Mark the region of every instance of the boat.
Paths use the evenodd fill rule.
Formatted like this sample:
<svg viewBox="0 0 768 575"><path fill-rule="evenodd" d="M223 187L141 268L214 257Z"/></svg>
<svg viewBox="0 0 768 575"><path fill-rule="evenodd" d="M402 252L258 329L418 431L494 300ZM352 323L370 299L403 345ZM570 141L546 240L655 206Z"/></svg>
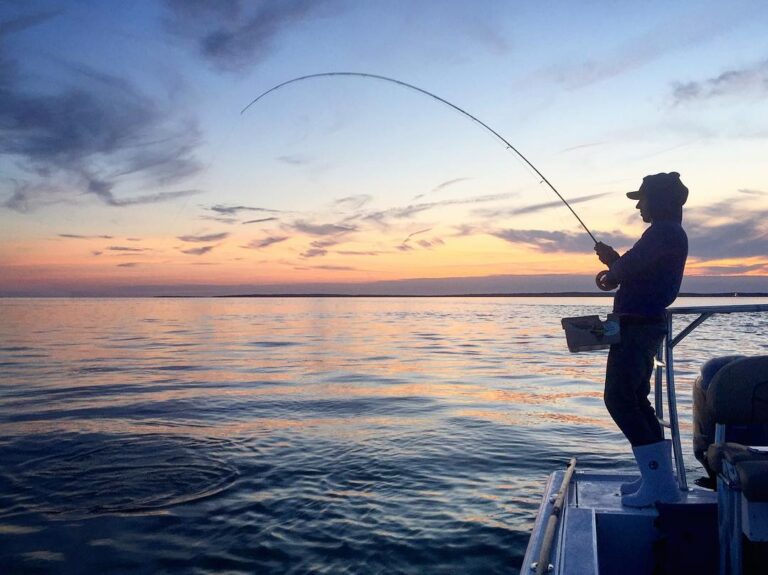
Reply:
<svg viewBox="0 0 768 575"><path fill-rule="evenodd" d="M717 490L697 485L689 486L686 478L680 434L675 386L674 351L676 346L713 315L768 312L768 304L673 307L666 311L667 333L656 357L654 390L656 415L671 440L677 481L681 496L680 502L639 509L621 506L620 484L637 478L629 474L580 470L574 457L565 469L553 472L549 477L520 571L521 575L549 573L559 575L643 575L673 573L677 574L716 575L768 574L768 449L733 442L732 435L745 425L762 426L768 423L768 356L750 357L727 362L714 375L705 392L716 424L714 440L705 455L712 465L717 481ZM673 317L689 323L677 333L673 333Z"/></svg>

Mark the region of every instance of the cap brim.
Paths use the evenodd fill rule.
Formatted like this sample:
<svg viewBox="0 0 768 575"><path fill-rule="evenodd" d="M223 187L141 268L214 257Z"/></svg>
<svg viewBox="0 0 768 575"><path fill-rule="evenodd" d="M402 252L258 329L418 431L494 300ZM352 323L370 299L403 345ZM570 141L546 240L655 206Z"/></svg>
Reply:
<svg viewBox="0 0 768 575"><path fill-rule="evenodd" d="M638 200L643 196L643 193L639 191L630 191L632 192L627 192L626 195L629 199Z"/></svg>

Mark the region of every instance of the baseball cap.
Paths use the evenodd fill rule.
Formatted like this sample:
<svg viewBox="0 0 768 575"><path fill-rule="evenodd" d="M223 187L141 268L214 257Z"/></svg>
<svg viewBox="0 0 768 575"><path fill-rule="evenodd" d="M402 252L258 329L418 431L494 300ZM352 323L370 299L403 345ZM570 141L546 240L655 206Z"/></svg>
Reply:
<svg viewBox="0 0 768 575"><path fill-rule="evenodd" d="M685 204L688 196L688 188L681 182L679 173L675 172L661 173L644 177L640 188L636 191L627 192L627 197L634 200L638 200L644 196L652 195L657 198L676 203L681 206Z"/></svg>

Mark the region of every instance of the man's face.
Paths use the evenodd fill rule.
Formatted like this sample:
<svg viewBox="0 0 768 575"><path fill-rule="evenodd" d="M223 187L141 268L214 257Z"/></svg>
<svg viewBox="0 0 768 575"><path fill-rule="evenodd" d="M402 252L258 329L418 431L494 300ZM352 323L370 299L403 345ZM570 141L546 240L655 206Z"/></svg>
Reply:
<svg viewBox="0 0 768 575"><path fill-rule="evenodd" d="M644 222L648 223L652 223L652 218L649 212L647 202L647 196L642 196L638 201L636 205L636 209L640 210L640 215Z"/></svg>

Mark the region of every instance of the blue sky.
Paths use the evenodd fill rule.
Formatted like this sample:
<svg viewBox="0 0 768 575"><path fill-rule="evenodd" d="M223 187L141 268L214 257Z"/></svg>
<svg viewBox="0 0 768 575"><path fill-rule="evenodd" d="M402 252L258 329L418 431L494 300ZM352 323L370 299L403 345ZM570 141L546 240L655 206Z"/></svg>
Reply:
<svg viewBox="0 0 768 575"><path fill-rule="evenodd" d="M636 188L644 174L676 170L691 190L685 221L692 242L688 276L768 276L768 170L768 12L762 2L591 2L219 1L63 2L6 0L0 4L0 133L0 293L108 293L130 285L209 286L365 282L419 278L546 274L594 274L599 267L587 236L550 191L498 141L461 115L419 94L379 82L356 79L317 79L289 86L265 98L243 115L239 111L261 92L289 78L326 71L356 71L393 77L425 88L468 110L508 138L554 183L599 238L625 250L644 228L623 192Z"/></svg>

